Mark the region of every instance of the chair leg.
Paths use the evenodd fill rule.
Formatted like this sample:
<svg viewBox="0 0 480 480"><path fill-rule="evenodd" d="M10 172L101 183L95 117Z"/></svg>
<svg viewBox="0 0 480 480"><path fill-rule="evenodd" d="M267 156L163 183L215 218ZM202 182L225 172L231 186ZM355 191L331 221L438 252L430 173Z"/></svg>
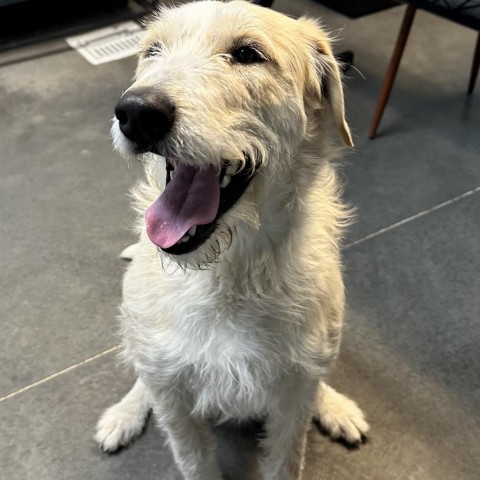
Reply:
<svg viewBox="0 0 480 480"><path fill-rule="evenodd" d="M376 136L377 130L390 95L402 56L414 18L416 10L416 7L409 4L404 15L400 30L389 65L386 72L379 97L377 103L369 134L369 138L372 139Z"/></svg>
<svg viewBox="0 0 480 480"><path fill-rule="evenodd" d="M468 91L469 96L473 93L480 66L480 31L477 38L474 56L472 66L469 84Z"/></svg>

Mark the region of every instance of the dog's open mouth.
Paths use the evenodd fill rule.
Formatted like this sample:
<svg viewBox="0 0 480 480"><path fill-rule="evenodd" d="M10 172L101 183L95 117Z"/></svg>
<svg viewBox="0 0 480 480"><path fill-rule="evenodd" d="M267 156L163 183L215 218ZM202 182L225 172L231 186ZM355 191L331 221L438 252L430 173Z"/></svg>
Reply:
<svg viewBox="0 0 480 480"><path fill-rule="evenodd" d="M216 229L218 219L238 201L254 176L251 162L247 160L246 167L239 170L235 164L225 161L220 172L217 166L212 165L202 168L189 165L176 160L166 160L166 186L164 191L145 213L147 233L153 243L169 254L180 255L193 251L203 244L212 234Z"/></svg>

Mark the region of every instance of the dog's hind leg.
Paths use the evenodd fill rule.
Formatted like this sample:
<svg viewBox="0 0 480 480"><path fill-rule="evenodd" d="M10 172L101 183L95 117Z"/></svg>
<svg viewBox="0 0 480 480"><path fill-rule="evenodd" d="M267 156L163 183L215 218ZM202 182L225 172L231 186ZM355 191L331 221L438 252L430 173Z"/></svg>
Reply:
<svg viewBox="0 0 480 480"><path fill-rule="evenodd" d="M95 439L103 450L107 452L111 452L115 451L121 447L128 445L133 439L141 433L146 423L147 418L151 408L150 396L148 391L141 379L137 379L136 383L120 402L112 406L105 411L98 422L96 430Z"/></svg>
<svg viewBox="0 0 480 480"><path fill-rule="evenodd" d="M352 446L359 446L365 439L370 426L366 421L363 413L354 401L336 391L321 381L317 395L317 411L314 415L314 421L319 423L321 430L325 431L331 438L343 441Z"/></svg>

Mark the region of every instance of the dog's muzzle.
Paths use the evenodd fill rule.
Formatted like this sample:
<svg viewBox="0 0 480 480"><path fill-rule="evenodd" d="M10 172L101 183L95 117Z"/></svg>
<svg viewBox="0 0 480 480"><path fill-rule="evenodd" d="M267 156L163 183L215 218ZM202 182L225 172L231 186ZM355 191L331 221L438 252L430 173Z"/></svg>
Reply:
<svg viewBox="0 0 480 480"><path fill-rule="evenodd" d="M206 241L216 230L219 218L231 208L244 193L255 173L255 160L245 157L244 162L222 159L220 165L214 164L199 166L165 155L166 165L166 186L158 198L147 210L145 216L147 234L153 243L167 253L180 255L194 251ZM139 154L149 152L159 155L159 143L169 141L166 137L175 125L175 104L165 93L150 89L134 89L124 94L116 106L115 113L121 131L126 138L132 142L135 153Z"/></svg>
<svg viewBox="0 0 480 480"><path fill-rule="evenodd" d="M162 140L173 128L175 117L175 106L172 100L165 94L155 90L145 89L132 90L123 95L115 107L115 115L118 120L120 129L127 139L134 143L137 153L143 153L147 151L154 150L156 143Z"/></svg>

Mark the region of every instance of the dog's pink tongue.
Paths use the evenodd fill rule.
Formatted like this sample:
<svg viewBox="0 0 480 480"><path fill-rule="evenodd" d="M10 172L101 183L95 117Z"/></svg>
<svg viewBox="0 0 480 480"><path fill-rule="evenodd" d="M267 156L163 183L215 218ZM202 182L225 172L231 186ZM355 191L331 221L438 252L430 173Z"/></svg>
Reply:
<svg viewBox="0 0 480 480"><path fill-rule="evenodd" d="M220 190L218 167L211 166L201 169L186 165L178 164L174 171L173 177L155 203L150 206L145 215L146 221L147 234L153 243L162 248L169 248L179 241L187 232L190 228L196 225L204 225L213 221L217 214L219 206Z"/></svg>

